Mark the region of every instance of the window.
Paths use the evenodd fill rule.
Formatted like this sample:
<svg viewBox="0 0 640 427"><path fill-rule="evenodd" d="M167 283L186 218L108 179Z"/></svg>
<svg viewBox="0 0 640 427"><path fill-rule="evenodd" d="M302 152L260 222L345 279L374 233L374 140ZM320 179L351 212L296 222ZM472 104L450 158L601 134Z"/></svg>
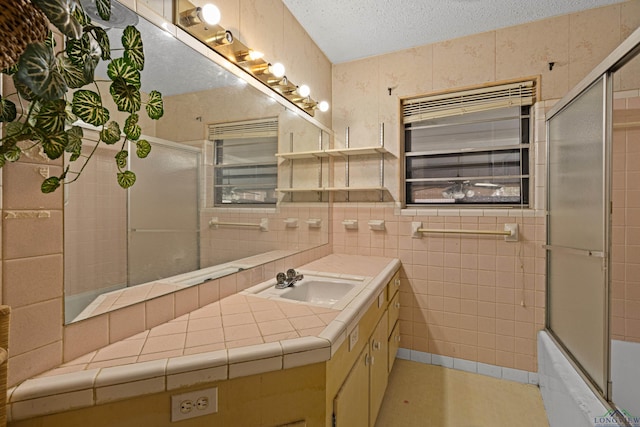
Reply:
<svg viewBox="0 0 640 427"><path fill-rule="evenodd" d="M243 205L260 205L276 203L277 169L277 160L276 155L278 143L278 123L276 118L210 125L209 130L209 139L214 142L214 206Z"/></svg>
<svg viewBox="0 0 640 427"><path fill-rule="evenodd" d="M405 179L407 204L412 205L465 205L529 205L529 166L530 110L533 103L535 86L533 81L523 82L404 100L402 106L405 137Z"/></svg>

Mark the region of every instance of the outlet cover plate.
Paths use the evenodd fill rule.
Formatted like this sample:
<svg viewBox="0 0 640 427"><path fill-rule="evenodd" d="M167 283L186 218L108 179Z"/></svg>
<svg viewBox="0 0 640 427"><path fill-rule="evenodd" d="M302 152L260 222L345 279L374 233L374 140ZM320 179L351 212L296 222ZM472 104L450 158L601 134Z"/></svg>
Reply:
<svg viewBox="0 0 640 427"><path fill-rule="evenodd" d="M215 413L217 412L217 387L204 389L181 394L171 395L171 421L174 422L193 418Z"/></svg>

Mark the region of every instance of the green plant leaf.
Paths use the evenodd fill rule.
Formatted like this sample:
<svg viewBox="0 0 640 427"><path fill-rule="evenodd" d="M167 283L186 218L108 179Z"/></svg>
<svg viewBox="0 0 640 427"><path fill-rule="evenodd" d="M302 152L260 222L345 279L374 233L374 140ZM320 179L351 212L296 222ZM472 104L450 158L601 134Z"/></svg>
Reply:
<svg viewBox="0 0 640 427"><path fill-rule="evenodd" d="M4 140L3 143L4 145L8 145L6 138L8 138L12 140L14 144L20 141L32 139L33 137L33 129L28 123L24 123L17 121L5 123L4 127L6 132L5 142Z"/></svg>
<svg viewBox="0 0 640 427"><path fill-rule="evenodd" d="M68 143L68 134L64 131L59 133L46 135L41 141L43 149L45 153L49 159L56 159L60 157L64 152Z"/></svg>
<svg viewBox="0 0 640 427"><path fill-rule="evenodd" d="M109 0L96 0L96 7L99 15L101 19L105 21L109 21L111 17L111 1Z"/></svg>
<svg viewBox="0 0 640 427"><path fill-rule="evenodd" d="M41 185L41 191L44 193L51 193L55 191L56 189L60 187L60 179L57 177L50 177L46 179L45 179Z"/></svg>
<svg viewBox="0 0 640 427"><path fill-rule="evenodd" d="M17 71L18 69L17 62L10 67L2 70L1 72L4 74L11 76L15 74Z"/></svg>
<svg viewBox="0 0 640 427"><path fill-rule="evenodd" d="M76 7L73 13L73 15L80 25L84 27L85 26L89 24L90 24L91 20L82 7Z"/></svg>
<svg viewBox="0 0 640 427"><path fill-rule="evenodd" d="M100 139L106 144L111 145L117 143L121 138L121 133L120 128L118 123L114 121L110 121L106 127L104 127L100 133Z"/></svg>
<svg viewBox="0 0 640 427"><path fill-rule="evenodd" d="M151 150L151 145L148 141L143 139L144 140L140 140L136 141L136 154L138 158L146 158L149 154Z"/></svg>
<svg viewBox="0 0 640 427"><path fill-rule="evenodd" d="M134 26L129 25L125 29L122 36L122 42L124 49L124 58L128 60L139 70L143 70L145 61L142 38L140 33Z"/></svg>
<svg viewBox="0 0 640 427"><path fill-rule="evenodd" d="M78 88L82 87L87 84L83 67L73 63L67 56L61 55L57 57L58 65L59 70L62 76L68 87L73 88Z"/></svg>
<svg viewBox="0 0 640 427"><path fill-rule="evenodd" d="M125 169L127 165L128 151L124 150L122 150L115 155L116 163L119 169Z"/></svg>
<svg viewBox="0 0 640 427"><path fill-rule="evenodd" d="M36 117L36 126L39 130L49 134L57 134L64 131L66 119L66 102L60 98L59 100L47 101L43 103Z"/></svg>
<svg viewBox="0 0 640 427"><path fill-rule="evenodd" d="M13 74L13 80L14 86L18 92L20 96L20 97L27 101L32 101L38 98L37 97L25 84L24 84L17 79L17 74Z"/></svg>
<svg viewBox="0 0 640 427"><path fill-rule="evenodd" d="M70 39L66 41L66 46L65 50L70 61L74 64L79 65L83 65L85 60L86 55L90 48L88 38L86 34L78 39Z"/></svg>
<svg viewBox="0 0 640 427"><path fill-rule="evenodd" d="M43 43L34 43L27 46L19 61L19 69L15 77L30 89L36 96L45 100L51 100L61 98L67 90L67 86L61 74L57 69L55 56L52 49Z"/></svg>
<svg viewBox="0 0 640 427"><path fill-rule="evenodd" d="M31 0L37 7L43 11L51 23L55 26L65 35L70 38L76 39L82 37L82 26L76 17L76 10L79 5L77 0Z"/></svg>
<svg viewBox="0 0 640 427"><path fill-rule="evenodd" d="M92 27L91 30L101 50L101 58L106 61L111 59L111 55L110 40L105 30L99 27Z"/></svg>
<svg viewBox="0 0 640 427"><path fill-rule="evenodd" d="M109 120L109 111L102 106L101 98L97 93L87 90L78 90L73 94L72 108L72 112L85 122L97 126L102 126Z"/></svg>
<svg viewBox="0 0 640 427"><path fill-rule="evenodd" d="M124 58L116 58L110 62L107 69L107 73L110 79L115 82L119 78L124 80L127 85L131 85L140 90L141 85L140 78L140 73L133 63Z"/></svg>
<svg viewBox="0 0 640 427"><path fill-rule="evenodd" d="M0 122L12 122L17 116L17 112L15 104L11 101L7 99L0 96Z"/></svg>
<svg viewBox="0 0 640 427"><path fill-rule="evenodd" d="M20 148L14 145L15 146L9 147L8 147L4 153L4 158L5 160L10 162L14 162L18 161L20 157L22 152L21 152Z"/></svg>
<svg viewBox="0 0 640 427"><path fill-rule="evenodd" d="M71 161L75 161L81 153L82 147L83 129L78 126L74 126L66 131L68 140L67 146L65 147L65 151L73 154ZM74 156L78 156L74 158Z"/></svg>
<svg viewBox="0 0 640 427"><path fill-rule="evenodd" d="M164 113L163 101L161 93L155 90L152 90L149 95L149 99L146 106L146 110L148 115L151 119L156 120L160 119Z"/></svg>
<svg viewBox="0 0 640 427"><path fill-rule="evenodd" d="M134 185L134 184L136 180L136 174L131 171L125 171L123 172L119 172L117 175L118 184L123 188L126 189Z"/></svg>
<svg viewBox="0 0 640 427"><path fill-rule="evenodd" d="M126 82L123 78L116 78L110 87L110 92L114 101L117 106L119 111L122 111L132 113L139 111L141 104L141 96L139 91L135 86L129 85Z"/></svg>
<svg viewBox="0 0 640 427"><path fill-rule="evenodd" d="M44 41L45 44L53 49L54 48L55 48L57 43L56 43L54 35L52 31L50 29L46 38Z"/></svg>
<svg viewBox="0 0 640 427"><path fill-rule="evenodd" d="M133 113L126 119L124 129L123 131L127 137L131 140L135 141L140 138L141 132L141 127L137 124L139 118L138 114Z"/></svg>
<svg viewBox="0 0 640 427"><path fill-rule="evenodd" d="M98 41L90 36L89 33L85 33L81 39L67 40L66 51L70 61L74 64L82 67L85 71L85 79L88 81L92 81L94 71L98 64L102 55L102 48Z"/></svg>

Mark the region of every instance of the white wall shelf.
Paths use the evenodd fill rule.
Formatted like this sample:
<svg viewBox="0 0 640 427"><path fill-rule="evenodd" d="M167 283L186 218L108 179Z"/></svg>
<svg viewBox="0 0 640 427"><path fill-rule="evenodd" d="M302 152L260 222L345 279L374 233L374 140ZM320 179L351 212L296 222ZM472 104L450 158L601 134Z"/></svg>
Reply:
<svg viewBox="0 0 640 427"><path fill-rule="evenodd" d="M291 178L288 187L280 187L275 190L293 196L294 193L332 193L341 192L346 193L346 200L349 201L349 192L379 192L381 202L390 191L384 185L384 160L387 155L396 156L384 147L384 124L380 123L380 142L378 146L350 147L349 142L349 128L345 128L345 148L331 148L323 149L321 139L318 150L304 151L293 151L293 140L290 144L290 152L276 153L276 157L287 160L290 168L290 176L293 177L294 161L302 159L314 159L318 161L319 172L318 187L296 187ZM379 185L368 186L350 185L350 156L379 156ZM343 158L345 171L344 186L326 186L322 178L322 161L327 158ZM329 168L336 168L332 161Z"/></svg>
<svg viewBox="0 0 640 427"><path fill-rule="evenodd" d="M309 188L276 188L276 192L277 191L285 193L304 192L332 192L367 191L388 191L387 187L370 187L356 186L354 187L331 187Z"/></svg>
<svg viewBox="0 0 640 427"><path fill-rule="evenodd" d="M342 157L357 156L379 154L387 154L395 156L382 146L372 146L370 147L340 148L312 151L281 153L277 153L275 156L289 160L303 159L324 158L331 156L332 157Z"/></svg>

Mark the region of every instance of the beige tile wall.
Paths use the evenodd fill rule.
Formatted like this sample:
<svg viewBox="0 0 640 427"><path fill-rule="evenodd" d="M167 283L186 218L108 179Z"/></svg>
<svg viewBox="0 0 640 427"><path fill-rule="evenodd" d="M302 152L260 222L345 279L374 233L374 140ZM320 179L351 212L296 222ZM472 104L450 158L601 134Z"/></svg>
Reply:
<svg viewBox="0 0 640 427"><path fill-rule="evenodd" d="M49 162L35 153L32 157L25 156L17 163L5 165L2 169L3 195L2 228L2 271L3 275L2 302L12 307L10 338L9 382L13 383L25 377L33 375L62 362L63 307L62 274L62 223L63 195L61 191L45 195L39 191L43 179L42 174L59 175L62 171L60 161ZM12 219L13 214L19 217Z"/></svg>
<svg viewBox="0 0 640 427"><path fill-rule="evenodd" d="M535 348L535 332L544 326L544 279L545 263L543 245L545 232L544 218L531 216L533 211L495 211L479 217L477 212L458 210L434 212L410 209L399 216L392 206L385 207L363 204L356 206L341 204L334 208L333 227L333 250L337 253L398 257L402 262L400 295L401 301L400 323L403 347L426 352L530 371L536 371ZM487 236L463 236L430 234L418 239L412 237L411 225L412 221L420 221L425 228L500 230L505 223L518 223L520 231L520 242L505 242L503 237ZM385 220L385 231L371 231L366 224L368 218ZM346 230L342 224L342 219L359 219L358 230Z"/></svg>
<svg viewBox="0 0 640 427"><path fill-rule="evenodd" d="M640 127L631 123L640 123L640 98L638 90L631 92L617 94L618 98L614 102L614 125L623 125L619 127L614 127L613 150L613 177L612 186L613 190L611 286L611 325L612 339L640 342L640 190L637 185L640 174Z"/></svg>
<svg viewBox="0 0 640 427"><path fill-rule="evenodd" d="M305 250L309 248L328 243L329 226L328 207L324 205L292 206L282 206L277 209L250 210L244 209L208 209L201 213L201 264L203 266L215 265L271 251L284 250ZM268 222L268 231L261 231L255 228L233 227L225 227L211 228L208 224L212 217L217 217L219 222L233 222L259 224L262 218L266 218ZM320 228L310 228L306 221L313 218L321 220ZM284 221L288 219L297 219L297 227L287 227Z"/></svg>

